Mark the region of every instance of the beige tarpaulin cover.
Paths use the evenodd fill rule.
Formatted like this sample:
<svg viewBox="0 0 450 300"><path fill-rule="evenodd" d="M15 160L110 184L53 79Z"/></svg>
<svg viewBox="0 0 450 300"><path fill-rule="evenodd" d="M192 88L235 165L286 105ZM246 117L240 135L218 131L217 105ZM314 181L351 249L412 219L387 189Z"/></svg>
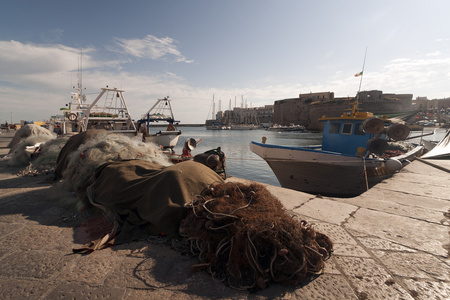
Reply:
<svg viewBox="0 0 450 300"><path fill-rule="evenodd" d="M162 167L157 164L141 160L129 160L109 163L101 166L93 179L93 183L87 189L87 195L91 204L104 210L109 216L113 216L115 228L110 234L101 241L102 245L91 244L90 250L101 249L108 239L112 239L116 234L115 243L126 242L130 241L138 228L145 227L146 234L156 235L163 233L170 235L174 235L178 233L180 222L185 217L187 212L184 204L190 202L194 196L199 194L213 182L223 182L222 178L209 168L197 162L189 161L166 167Z"/></svg>

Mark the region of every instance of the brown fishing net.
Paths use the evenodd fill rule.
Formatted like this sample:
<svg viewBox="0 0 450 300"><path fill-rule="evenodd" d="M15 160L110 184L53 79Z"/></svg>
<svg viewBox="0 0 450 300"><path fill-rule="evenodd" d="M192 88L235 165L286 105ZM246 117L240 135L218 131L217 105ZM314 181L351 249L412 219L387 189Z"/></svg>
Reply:
<svg viewBox="0 0 450 300"><path fill-rule="evenodd" d="M320 274L323 270L325 260L330 256L333 246L332 241L325 235L315 230L305 221L298 222L286 213L280 201L273 196L266 188L258 184L247 185L231 183L214 183L200 195L195 197L191 203L187 205L190 209L188 216L182 221L179 233L188 238L192 254L198 257L199 263L190 267L193 271L205 269L210 273L215 280L223 282L233 288L243 290L255 290L264 289L270 281L285 284L298 284L309 274Z"/></svg>

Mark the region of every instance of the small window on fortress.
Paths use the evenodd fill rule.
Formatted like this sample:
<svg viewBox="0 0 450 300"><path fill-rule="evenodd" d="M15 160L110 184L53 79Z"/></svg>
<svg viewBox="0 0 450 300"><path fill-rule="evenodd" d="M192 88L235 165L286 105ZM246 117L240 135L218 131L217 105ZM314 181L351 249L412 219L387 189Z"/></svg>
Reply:
<svg viewBox="0 0 450 300"><path fill-rule="evenodd" d="M353 124L351 123L344 123L342 128L342 132L341 133L346 135L350 135L352 132Z"/></svg>
<svg viewBox="0 0 450 300"><path fill-rule="evenodd" d="M330 124L329 133L332 134L338 134L340 130L340 123L332 123Z"/></svg>
<svg viewBox="0 0 450 300"><path fill-rule="evenodd" d="M357 135L365 135L365 132L364 132L362 123L356 123L355 126L355 130L354 134Z"/></svg>

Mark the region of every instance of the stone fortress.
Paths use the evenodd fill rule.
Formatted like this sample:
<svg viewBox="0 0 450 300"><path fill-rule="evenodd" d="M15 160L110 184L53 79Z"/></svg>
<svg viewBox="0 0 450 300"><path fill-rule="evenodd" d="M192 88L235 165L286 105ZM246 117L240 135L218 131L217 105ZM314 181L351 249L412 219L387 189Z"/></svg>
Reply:
<svg viewBox="0 0 450 300"><path fill-rule="evenodd" d="M350 108L356 97L345 97L335 98L333 92L321 92L317 93L300 94L298 98L294 98L279 100L275 101L274 105L273 124L289 125L290 124L303 125L310 130L321 130L323 125L317 120L324 115L328 117L338 117L346 110ZM364 91L359 93L359 107L361 111L366 111L374 113L376 115L402 113L412 111L412 94L385 94L381 91L375 90L370 91Z"/></svg>
<svg viewBox="0 0 450 300"><path fill-rule="evenodd" d="M294 125L304 125L308 130L315 131L321 131L323 128L323 123L317 120L323 116L332 117L337 117L350 108L356 97L335 97L333 92L322 92L312 93L301 94L296 98L290 98L275 101L273 105L266 105L262 107L249 108L245 106L237 107L224 111L219 110L215 116L215 121L219 121L226 125L231 123L236 124L257 124L267 128L273 124L277 124L285 126ZM359 92L359 103L358 107L360 111L372 112L376 115L387 115L390 117L402 114L403 115L410 113L427 112L439 110L443 110L447 111L450 106L450 98L429 100L425 97L418 97L413 101L413 94L404 94L384 93L378 90L372 90Z"/></svg>

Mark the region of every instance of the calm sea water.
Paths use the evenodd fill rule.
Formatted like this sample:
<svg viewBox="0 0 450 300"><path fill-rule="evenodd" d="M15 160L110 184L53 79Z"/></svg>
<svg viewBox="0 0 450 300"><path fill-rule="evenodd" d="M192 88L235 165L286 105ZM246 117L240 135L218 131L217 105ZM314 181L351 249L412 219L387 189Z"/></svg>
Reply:
<svg viewBox="0 0 450 300"><path fill-rule="evenodd" d="M204 127L179 127L182 133L174 150L176 154L181 154L184 143L188 138L194 138L198 143L197 148L192 151L192 155L200 154L206 151L220 147L226 156L226 163L228 175L251 180L276 186L280 185L274 174L266 162L249 150L249 142L254 141L261 142L263 136L267 137L267 143L298 146L321 143L321 134L315 133L276 132L263 130L208 130ZM155 132L166 128L151 128L150 131Z"/></svg>
<svg viewBox="0 0 450 300"><path fill-rule="evenodd" d="M263 137L267 137L266 144L271 144L291 146L296 146L317 145L321 144L321 133L278 132L262 130L208 130L204 127L179 127L182 133L174 150L177 154L181 154L184 143L187 139L192 138L199 142L197 148L192 151L193 156L215 148L220 147L226 156L227 171L229 175L272 185L276 186L280 186L279 182L266 162L254 153L249 150L249 143L252 141L261 142ZM424 137L427 140L440 140L445 134L445 129L438 129L435 135ZM166 128L151 128L150 132L155 132ZM421 134L421 132L411 132L410 136L416 136ZM419 142L420 139L413 139L412 142ZM425 129L426 132L430 132L434 129Z"/></svg>

